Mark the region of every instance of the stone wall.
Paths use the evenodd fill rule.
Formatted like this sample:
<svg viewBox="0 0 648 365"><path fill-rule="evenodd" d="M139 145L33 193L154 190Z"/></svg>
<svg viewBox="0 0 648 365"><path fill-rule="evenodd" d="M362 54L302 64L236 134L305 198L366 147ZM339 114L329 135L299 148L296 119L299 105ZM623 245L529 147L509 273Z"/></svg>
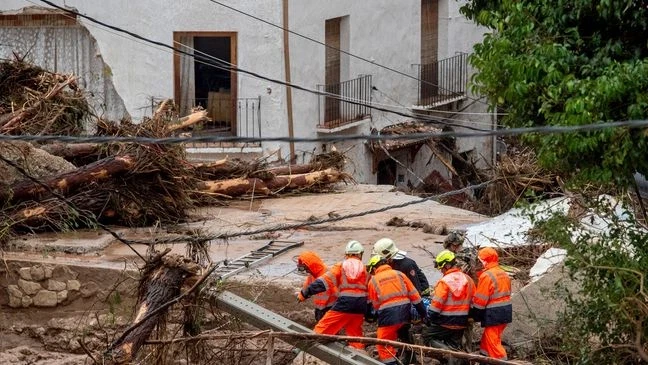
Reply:
<svg viewBox="0 0 648 365"><path fill-rule="evenodd" d="M97 292L96 283L90 282L83 284L79 279L79 274L68 266L61 265L37 264L12 265L13 272L17 274L8 276L6 291L8 298L7 304L12 308L43 307L54 307L67 305L76 298L92 296Z"/></svg>

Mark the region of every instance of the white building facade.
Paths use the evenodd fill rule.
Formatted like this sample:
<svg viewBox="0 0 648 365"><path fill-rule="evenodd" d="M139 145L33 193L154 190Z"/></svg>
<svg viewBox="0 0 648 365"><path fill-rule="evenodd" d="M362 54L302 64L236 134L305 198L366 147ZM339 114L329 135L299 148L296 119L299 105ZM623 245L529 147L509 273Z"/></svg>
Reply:
<svg viewBox="0 0 648 365"><path fill-rule="evenodd" d="M324 135L367 134L414 118L380 111L292 88L290 96L285 86L242 73L235 73L212 66L223 65L218 59L263 76L352 99L361 104L371 104L408 114L416 113L453 119L450 124L492 129L486 105L467 89L470 68L466 61L473 45L481 40L484 32L459 14L460 3L453 0L374 0L370 1L258 0L218 1L239 11L238 12L208 0L189 0L177 2L110 0L53 0L56 4L68 7L90 17L193 54L194 58L137 40L78 17L72 21L63 21L64 14L49 22L33 15L42 12L23 0L4 0L0 6L0 57L7 58L15 51L43 66L61 72L76 72L86 81L86 87L102 99L94 105L101 105L110 119L118 119L125 114L138 119L150 114L155 101L173 97L184 113L197 104L207 109L214 122L194 134L236 135L246 137L315 137ZM437 169L445 177L450 177L447 167L427 147L378 152L368 144L356 141L334 144L349 157L349 170L358 182L415 185L431 170ZM333 145L322 143L301 143L265 142L254 146L193 145L189 151L208 155L213 152L251 151L306 163L313 153L329 150ZM492 137L457 140L459 154L468 151L483 164L491 162L494 157ZM286 33L278 27L284 27L312 39ZM264 19L273 26L241 13ZM482 114L448 114L457 111ZM81 47L85 56L78 56Z"/></svg>

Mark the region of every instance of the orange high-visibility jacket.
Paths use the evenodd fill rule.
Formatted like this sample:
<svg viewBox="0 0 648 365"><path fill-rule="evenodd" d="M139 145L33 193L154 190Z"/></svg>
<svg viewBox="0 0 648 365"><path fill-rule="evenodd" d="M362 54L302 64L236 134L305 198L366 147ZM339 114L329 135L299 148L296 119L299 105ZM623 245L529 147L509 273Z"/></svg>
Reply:
<svg viewBox="0 0 648 365"><path fill-rule="evenodd" d="M338 298L333 305L332 310L348 313L359 314L365 314L367 310L367 273L361 261L356 258L348 258L345 260L357 260L363 269L358 273L357 277L350 277L343 268L343 262L334 265L323 275L318 278L305 289L302 290L302 295L306 298L328 290L331 288L337 288L337 292Z"/></svg>
<svg viewBox="0 0 648 365"><path fill-rule="evenodd" d="M308 268L309 274L305 280L302 289L303 290L307 289L317 278L325 274L328 269L321 259L315 252L307 251L299 255L300 262ZM321 318L326 311L331 308L337 299L337 287L329 287L326 291L313 295L313 302L315 309L315 315L317 319Z"/></svg>
<svg viewBox="0 0 648 365"><path fill-rule="evenodd" d="M428 314L430 322L450 329L461 329L467 327L469 311L472 299L475 292L475 285L472 279L458 268L451 268L445 274L436 284L432 301L428 309Z"/></svg>
<svg viewBox="0 0 648 365"><path fill-rule="evenodd" d="M480 321L482 327L511 323L512 319L511 286L511 282L510 278L506 272L500 268L497 262L487 262L485 266L485 270L480 274L476 291L473 298L471 306L471 313L475 321Z"/></svg>
<svg viewBox="0 0 648 365"><path fill-rule="evenodd" d="M425 311L418 291L409 279L402 272L394 270L389 265L385 264L377 268L373 276L368 284L368 298L374 308L377 312L378 322L378 326L389 326L409 322L411 315L411 305L415 305L421 317L425 317Z"/></svg>

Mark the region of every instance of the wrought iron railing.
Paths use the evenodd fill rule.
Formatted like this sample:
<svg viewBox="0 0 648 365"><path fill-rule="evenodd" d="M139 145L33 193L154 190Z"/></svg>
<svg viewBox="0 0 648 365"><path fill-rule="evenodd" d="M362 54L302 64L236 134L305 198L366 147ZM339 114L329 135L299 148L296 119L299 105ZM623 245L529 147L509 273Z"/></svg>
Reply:
<svg viewBox="0 0 648 365"><path fill-rule="evenodd" d="M196 99L194 104L203 106L207 111L211 121L194 130L193 135L231 135L235 134L240 137L261 137L261 96L254 98L238 98L233 106L231 98L223 97L204 99ZM258 143L249 143L246 145L256 146L261 145ZM236 120L231 119L233 111L236 115ZM207 147L200 145L193 145L189 147ZM214 147L216 144L210 143L208 147Z"/></svg>
<svg viewBox="0 0 648 365"><path fill-rule="evenodd" d="M418 106L437 106L456 99L465 95L468 78L467 62L468 54L462 53L455 56L427 64L416 64L418 72L419 83Z"/></svg>
<svg viewBox="0 0 648 365"><path fill-rule="evenodd" d="M339 83L327 85L317 85L317 91L324 92L330 94L338 95L339 97L321 95L318 97L319 119L318 128L323 128L330 129L342 126L362 119L369 118L371 110L369 106L371 102L372 75L361 75L360 77L347 81Z"/></svg>

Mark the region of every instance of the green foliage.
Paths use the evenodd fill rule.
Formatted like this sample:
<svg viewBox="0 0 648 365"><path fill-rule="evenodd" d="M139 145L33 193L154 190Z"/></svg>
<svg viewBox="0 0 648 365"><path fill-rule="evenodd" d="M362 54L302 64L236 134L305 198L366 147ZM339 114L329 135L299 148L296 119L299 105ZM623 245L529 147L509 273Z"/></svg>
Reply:
<svg viewBox="0 0 648 365"><path fill-rule="evenodd" d="M487 96L492 104L504 108L508 114L502 122L506 125L515 127L548 125L579 125L608 121L643 119L648 118L648 2L628 0L560 0L556 1L538 0L470 0L461 10L467 17L493 31L475 48L470 62L479 70L472 78L474 91ZM546 167L560 170L578 179L627 185L633 172L648 173L648 143L642 130L610 129L595 132L554 135L530 135L525 138L536 146L540 162Z"/></svg>
<svg viewBox="0 0 648 365"><path fill-rule="evenodd" d="M535 225L546 240L556 243L569 251L565 264L572 280L580 284L577 292L566 293L568 306L562 322L562 349L581 364L631 364L648 362L648 295L645 276L648 265L648 231L641 229L629 214L620 218L613 208L605 203L598 201L587 204L597 213L584 219L587 223L596 225L606 221L608 229L585 229L581 220L560 215L556 215Z"/></svg>

